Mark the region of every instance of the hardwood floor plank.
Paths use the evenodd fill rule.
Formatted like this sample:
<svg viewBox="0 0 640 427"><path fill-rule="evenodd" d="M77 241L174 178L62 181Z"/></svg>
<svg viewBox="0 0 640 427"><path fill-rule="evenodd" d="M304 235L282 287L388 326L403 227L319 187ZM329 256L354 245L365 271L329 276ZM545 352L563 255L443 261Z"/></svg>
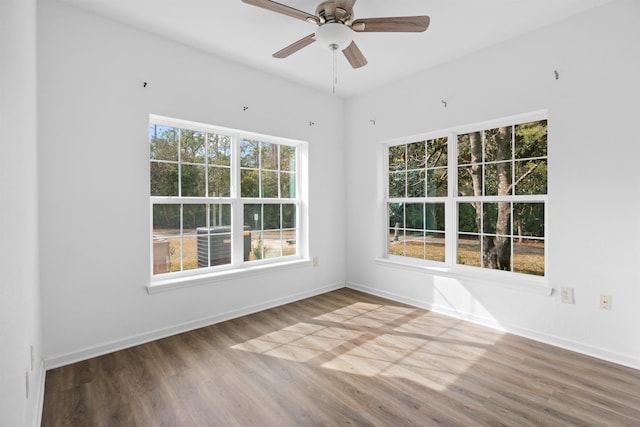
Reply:
<svg viewBox="0 0 640 427"><path fill-rule="evenodd" d="M423 310L348 289L340 290L70 365L47 372L42 426L371 426L597 426L640 426L640 372L635 370Z"/></svg>

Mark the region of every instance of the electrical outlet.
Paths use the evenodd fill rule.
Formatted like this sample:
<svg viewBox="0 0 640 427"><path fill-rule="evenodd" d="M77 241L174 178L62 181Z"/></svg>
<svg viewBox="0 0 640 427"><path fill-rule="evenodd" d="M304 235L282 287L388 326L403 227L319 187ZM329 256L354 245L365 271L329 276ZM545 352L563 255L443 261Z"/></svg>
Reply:
<svg viewBox="0 0 640 427"><path fill-rule="evenodd" d="M601 294L600 297L600 308L602 309L611 310L612 300L612 296L608 295Z"/></svg>
<svg viewBox="0 0 640 427"><path fill-rule="evenodd" d="M315 256L317 257L313 257L313 267L319 267L319 257Z"/></svg>
<svg viewBox="0 0 640 427"><path fill-rule="evenodd" d="M574 296L574 292L573 288L563 287L560 290L561 302L564 303L569 304L573 304L575 303Z"/></svg>

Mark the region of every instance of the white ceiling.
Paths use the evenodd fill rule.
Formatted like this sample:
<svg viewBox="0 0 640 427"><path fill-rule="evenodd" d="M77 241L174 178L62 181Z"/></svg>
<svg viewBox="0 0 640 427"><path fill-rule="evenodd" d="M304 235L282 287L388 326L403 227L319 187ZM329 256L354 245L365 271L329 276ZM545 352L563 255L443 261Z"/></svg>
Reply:
<svg viewBox="0 0 640 427"><path fill-rule="evenodd" d="M352 69L342 54L338 59L338 77L337 96L347 97L407 76L500 42L551 24L612 0L358 0L354 8L355 18L395 16L429 15L431 19L430 27L423 33L355 33L354 38L369 63L360 69ZM284 59L274 59L271 54L316 30L316 25L246 4L238 0L61 0L67 3L257 69L331 93L333 66L332 54L315 43ZM281 3L312 14L321 0L280 0Z"/></svg>

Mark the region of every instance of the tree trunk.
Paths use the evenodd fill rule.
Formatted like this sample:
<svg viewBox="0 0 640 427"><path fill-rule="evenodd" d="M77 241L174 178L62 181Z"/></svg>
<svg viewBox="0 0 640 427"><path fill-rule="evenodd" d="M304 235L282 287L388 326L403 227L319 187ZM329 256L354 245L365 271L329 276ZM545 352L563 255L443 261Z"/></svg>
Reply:
<svg viewBox="0 0 640 427"><path fill-rule="evenodd" d="M511 270L511 250L510 227L511 207L509 202L499 202L498 207L498 214L495 226L497 237L489 236L482 236L482 266L486 268L506 270ZM480 132L470 133L471 164L470 171L473 186L474 196L483 196L482 136ZM498 132L495 136L497 152L496 161L510 160L511 136L508 127L498 128ZM511 190L511 162L501 162L496 164L498 183L498 196L509 195ZM485 231L489 218L488 213L482 209L482 203L476 201L473 205L476 211L476 222L478 230L481 234Z"/></svg>
<svg viewBox="0 0 640 427"><path fill-rule="evenodd" d="M509 236L511 235L510 223L511 209L510 203L506 202L498 203L498 214L496 226L496 243L497 269L511 271L511 240ZM498 196L504 196L509 195L511 187L511 162L497 163L498 185ZM507 127L499 128L496 138L497 148L497 160L510 160L511 135Z"/></svg>
<svg viewBox="0 0 640 427"><path fill-rule="evenodd" d="M474 196L482 196L483 182L482 147L482 136L480 132L474 132L470 134L471 165L470 170L472 178ZM497 262L496 249L492 237L483 236L481 240L482 261L481 266L494 269L497 268ZM483 211L481 202L474 202L473 206L476 212L476 225L479 233L483 233L483 225L488 221L488 217L487 213Z"/></svg>

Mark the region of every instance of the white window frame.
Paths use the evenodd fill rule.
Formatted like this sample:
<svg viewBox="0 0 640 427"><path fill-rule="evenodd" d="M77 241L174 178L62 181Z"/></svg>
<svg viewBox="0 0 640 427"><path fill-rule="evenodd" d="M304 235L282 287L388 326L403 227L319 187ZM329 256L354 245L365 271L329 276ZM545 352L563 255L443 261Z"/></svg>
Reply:
<svg viewBox="0 0 640 427"><path fill-rule="evenodd" d="M283 138L157 115L149 114L149 125L154 124L228 136L231 140L231 173L230 184L231 188L229 197L208 197L150 196L150 228L149 232L150 252L150 282L147 288L150 293L176 288L214 282L219 279L256 274L269 270L311 265L308 248L308 142ZM153 208L154 204L231 204L231 264L158 274L153 273ZM295 176L296 196L291 198L242 197L240 193L240 142L244 139L296 147L296 172ZM244 220L243 216L244 208L248 204L292 204L296 206L296 254L249 261L244 261L243 242Z"/></svg>
<svg viewBox="0 0 640 427"><path fill-rule="evenodd" d="M428 266L436 268L442 268L449 265L452 257L448 240L448 232L450 225L452 188L451 173L448 174L447 187L447 196L437 196L411 197L393 198L389 197L389 183L388 179L389 171L389 160L388 151L390 147L400 145L442 138L447 138L447 154L448 164L447 169L451 168L451 155L449 154L451 149L451 136L446 132L434 132L411 137L405 137L384 143L383 165L384 175L383 181L384 189L384 210L385 226L384 251L385 257L390 260L411 265L422 266ZM443 203L445 212L445 262L432 260L415 258L391 254L388 251L389 247L388 236L389 225L388 208L388 203Z"/></svg>
<svg viewBox="0 0 640 427"><path fill-rule="evenodd" d="M546 294L550 293L548 264L549 238L548 193L543 195L481 196L457 196L458 164L458 151L457 136L476 131L548 119L548 110L540 110L530 113L520 114L493 120L400 138L382 142L379 151L380 184L382 197L380 221L382 256L375 260L377 264L416 271L427 272L454 278L462 279L466 278L485 283L501 286L507 286L512 289L516 286L521 289ZM543 202L545 223L544 250L545 271L543 276L457 264L458 224L458 203L477 201L486 202ZM389 147L418 141L448 137L448 197L393 199L389 198L389 170L388 157ZM395 201L403 201L407 203L438 202L445 198L445 262L439 262L389 254L388 249L389 224L388 203ZM546 158L549 159L549 147Z"/></svg>

